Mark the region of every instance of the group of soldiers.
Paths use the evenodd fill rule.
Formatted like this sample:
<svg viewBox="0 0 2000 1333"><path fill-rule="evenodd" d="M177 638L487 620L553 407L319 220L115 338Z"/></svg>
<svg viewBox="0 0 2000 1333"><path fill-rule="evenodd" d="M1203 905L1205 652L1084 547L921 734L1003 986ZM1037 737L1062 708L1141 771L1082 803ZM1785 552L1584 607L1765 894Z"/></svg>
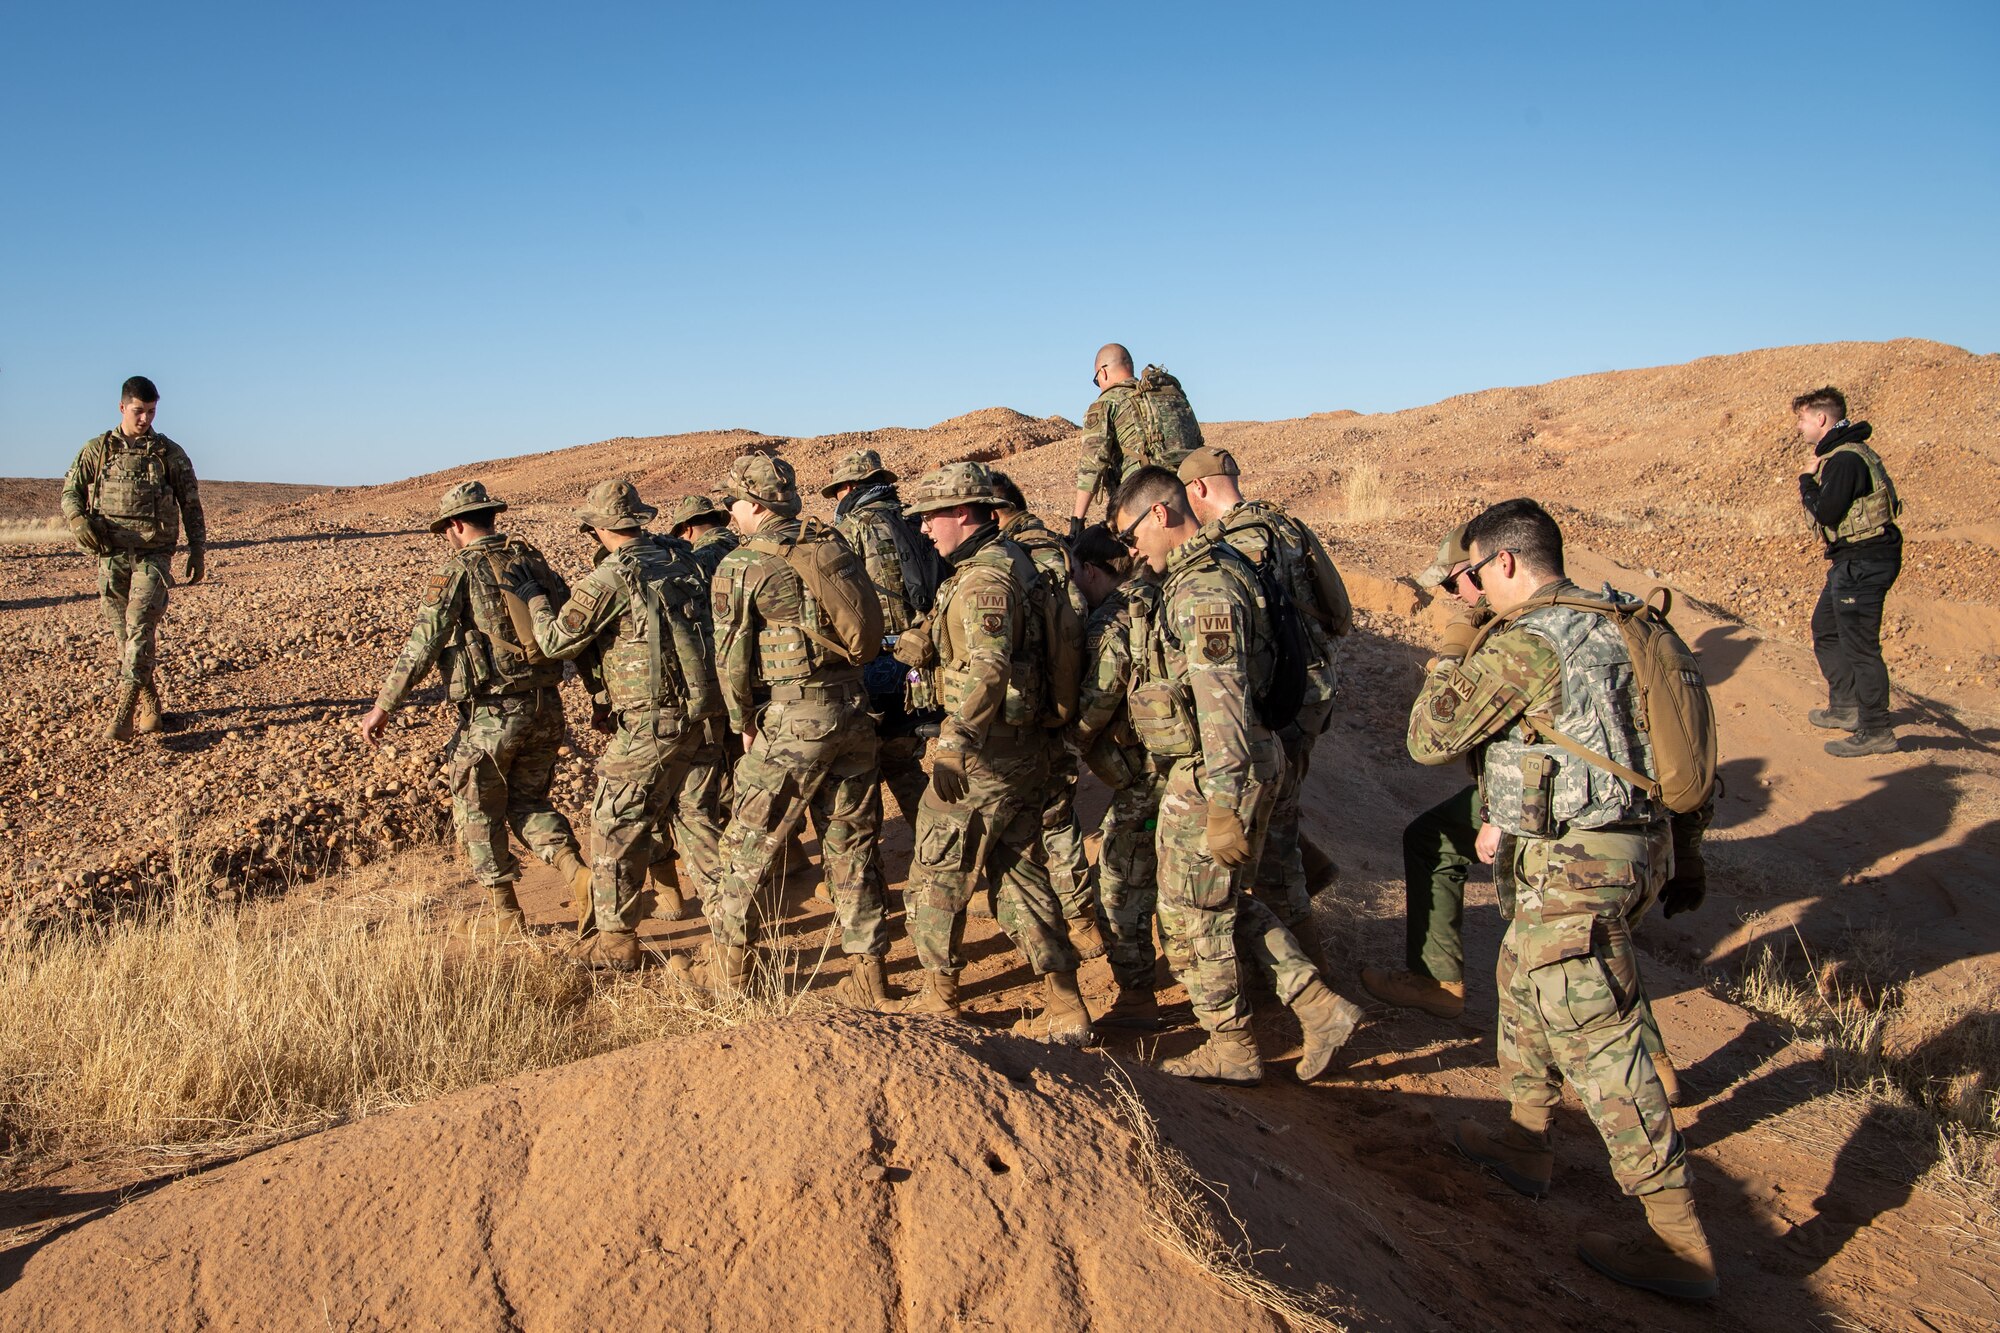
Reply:
<svg viewBox="0 0 2000 1333"><path fill-rule="evenodd" d="M460 715L448 773L457 834L502 934L525 934L510 834L562 874L580 911L572 955L591 968L636 969L640 913L675 919L698 894L709 932L698 956L667 960L689 984L740 995L799 829L811 819L848 968L834 994L856 1008L956 1017L967 914L989 912L1042 980L1042 1008L1014 1030L1047 1043L1084 1044L1098 1023L1158 1029L1156 933L1206 1039L1162 1070L1227 1085L1260 1081L1251 1001L1274 997L1298 1018L1303 1081L1323 1074L1363 1014L1329 987L1311 905L1337 868L1301 831L1301 795L1314 748L1336 708L1338 641L1353 625L1345 589L1319 538L1277 504L1243 498L1236 459L1205 442L1178 380L1112 344L1099 351L1069 532L1061 539L1037 519L1010 478L976 461L939 466L904 493L874 450L850 453L822 487L833 522L805 518L793 467L772 453L736 458L715 498L683 497L663 525L627 479L601 481L575 514L594 566L572 587L538 550L499 529L507 505L474 480L449 490L432 525L451 551L427 583L409 640L359 729L373 743L434 665ZM1460 601L1409 716L1408 751L1426 765L1465 760L1474 780L1405 832L1409 967L1361 973L1375 999L1454 1018L1466 1004L1459 933L1468 866L1492 863L1507 926L1496 973L1507 1124L1460 1123L1456 1148L1527 1196L1551 1187L1554 1111L1567 1081L1604 1139L1621 1188L1643 1201L1651 1234L1636 1242L1586 1234L1580 1256L1614 1279L1684 1299L1712 1296L1718 1285L1671 1107L1675 1078L1641 982L1632 935L1655 900L1671 915L1701 902L1700 813L1669 817L1626 642L1567 579L1557 523L1532 499L1495 504L1448 536L1418 581ZM121 664L110 737L161 726L151 661L179 523L188 535L187 582L201 578L206 530L187 454L151 429L158 391L136 377L124 386L120 427L87 443L64 487L64 513L98 567ZM1875 630L1900 551L1895 489L1835 389L1793 404L1819 465L1800 490L1836 564L1814 626L1831 700L1809 720L1854 732L1837 756L1893 750ZM559 692L572 661L603 733L588 855L548 794L565 728ZM879 847L885 784L914 832L903 914L920 969L916 992L898 996L885 978L890 912ZM1096 865L1088 859L1075 796L1083 767L1111 789ZM1080 961L1107 954L1116 1000L1093 1020L1076 985Z"/></svg>

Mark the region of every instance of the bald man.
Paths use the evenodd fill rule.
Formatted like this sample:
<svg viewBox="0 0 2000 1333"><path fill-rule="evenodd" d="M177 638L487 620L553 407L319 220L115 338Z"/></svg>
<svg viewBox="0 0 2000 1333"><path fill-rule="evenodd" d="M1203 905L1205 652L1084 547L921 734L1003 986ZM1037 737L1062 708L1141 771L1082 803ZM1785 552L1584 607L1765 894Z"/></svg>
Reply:
<svg viewBox="0 0 2000 1333"><path fill-rule="evenodd" d="M1132 355L1125 346L1111 342L1098 350L1092 381L1100 395L1087 411L1069 540L1072 546L1079 537L1092 504L1100 491L1109 499L1124 480L1140 468L1150 464L1172 469L1189 453L1203 445L1200 427L1179 381L1160 366L1149 366L1136 377Z"/></svg>

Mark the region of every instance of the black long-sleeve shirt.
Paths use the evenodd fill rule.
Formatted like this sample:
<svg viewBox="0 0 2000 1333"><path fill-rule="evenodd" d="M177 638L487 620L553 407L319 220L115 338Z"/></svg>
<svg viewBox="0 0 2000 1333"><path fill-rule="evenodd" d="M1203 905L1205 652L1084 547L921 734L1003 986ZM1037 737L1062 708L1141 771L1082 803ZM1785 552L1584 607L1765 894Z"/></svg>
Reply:
<svg viewBox="0 0 2000 1333"><path fill-rule="evenodd" d="M1803 474L1799 477L1801 500L1815 523L1829 530L1836 529L1856 500L1872 492L1874 486L1866 464L1860 457L1848 451L1828 458L1818 476ZM1891 521L1882 534L1864 541L1837 540L1828 545L1825 552L1829 560L1850 554L1900 554L1903 540L1899 528ZM1824 458L1846 441L1865 442L1873 432L1868 422L1853 423L1841 422L1816 446L1815 455Z"/></svg>

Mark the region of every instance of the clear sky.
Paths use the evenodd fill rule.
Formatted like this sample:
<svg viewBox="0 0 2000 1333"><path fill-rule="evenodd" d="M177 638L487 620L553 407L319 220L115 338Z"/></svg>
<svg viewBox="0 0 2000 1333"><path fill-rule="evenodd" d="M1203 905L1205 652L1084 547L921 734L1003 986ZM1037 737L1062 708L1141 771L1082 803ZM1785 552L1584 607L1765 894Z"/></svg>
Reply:
<svg viewBox="0 0 2000 1333"><path fill-rule="evenodd" d="M348 4L10 4L0 19L0 475L59 475L84 438L114 423L117 384L141 372L163 387L161 422L210 478L357 483L620 435L741 426L786 435L928 423L990 405L1082 418L1095 347L1113 339L1177 372L1206 420L1395 409L1470 390L1771 345L1911 336L2000 351L2000 4L1993 4L996 4Z"/></svg>

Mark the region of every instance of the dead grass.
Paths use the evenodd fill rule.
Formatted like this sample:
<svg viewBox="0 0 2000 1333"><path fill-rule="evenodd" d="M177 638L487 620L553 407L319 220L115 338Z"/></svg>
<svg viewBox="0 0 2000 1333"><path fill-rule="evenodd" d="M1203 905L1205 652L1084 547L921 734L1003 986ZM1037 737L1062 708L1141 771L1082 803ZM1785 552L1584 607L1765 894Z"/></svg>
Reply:
<svg viewBox="0 0 2000 1333"><path fill-rule="evenodd" d="M36 520L0 520L0 544L22 545L67 543L72 540L66 524L60 517Z"/></svg>
<svg viewBox="0 0 2000 1333"><path fill-rule="evenodd" d="M1391 512L1390 497L1385 485L1379 465L1372 462L1359 462L1352 465L1348 471L1344 493L1347 519L1351 522L1374 522L1387 518Z"/></svg>

